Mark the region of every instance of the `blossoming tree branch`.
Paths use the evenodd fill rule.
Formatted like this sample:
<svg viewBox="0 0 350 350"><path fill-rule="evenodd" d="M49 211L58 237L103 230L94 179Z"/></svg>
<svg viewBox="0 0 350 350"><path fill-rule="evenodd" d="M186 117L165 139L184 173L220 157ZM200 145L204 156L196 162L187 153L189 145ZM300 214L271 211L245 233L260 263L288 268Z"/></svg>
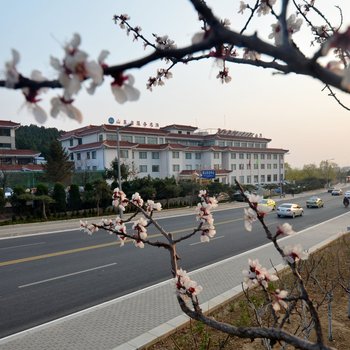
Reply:
<svg viewBox="0 0 350 350"><path fill-rule="evenodd" d="M350 27L343 29L343 14L339 8L339 22L336 26L331 24L324 13L317 6L317 0L302 1L290 0L251 0L241 1L236 11L247 19L242 29L232 29L229 18L219 19L215 14L215 9L209 8L203 0L189 0L199 15L199 31L193 35L191 43L184 47L179 48L173 40L166 35L153 34L152 38L144 37L140 25L134 25L127 14L115 15L112 20L137 43L141 42L147 51L152 51L143 57L121 64L110 64L106 62L109 52L103 49L97 60L89 59L89 55L81 49L81 38L79 34L74 34L72 40L64 46L64 57L60 59L55 57L50 57L50 63L57 73L57 79L49 80L36 69L28 76L19 71L20 53L12 49L12 59L5 63L5 77L0 82L0 87L22 90L27 106L34 115L38 122L43 123L47 120L48 114L40 105L43 93L48 89L57 89L61 91L52 99L50 115L55 118L60 113L81 122L83 118L81 113L75 105L76 97L83 87L91 94L109 78L111 91L118 103L137 100L140 94L133 76L128 72L133 69L139 69L154 61L162 61L166 66L157 70L156 74L148 79L147 87L150 91L156 86L164 85L166 79L171 78L173 67L179 64L186 64L201 60L216 59L221 65L216 78L223 83L229 83L231 79L229 68L229 64L241 64L268 69L281 74L294 73L315 78L324 84L323 88L343 107L349 109L337 98L334 88L348 93L350 89L350 70L349 65ZM294 34L303 29L308 31L312 38L311 44L315 51L308 57L294 40ZM267 38L260 37L259 32L254 27L255 23L254 18L265 16L271 31ZM248 31L256 31L251 35L245 34Z"/></svg>
<svg viewBox="0 0 350 350"><path fill-rule="evenodd" d="M291 226L287 223L277 226L276 231L272 233L265 223L264 218L272 208L259 204L261 197L253 194L246 196L241 185L237 182L250 207L244 209L244 225L247 231L251 231L254 221L260 221L268 240L270 240L291 271L297 287L293 292L282 289L277 282L279 278L277 274L262 266L258 260L248 259L248 269L243 271L243 277L245 288L258 287L263 291L265 298L264 306L272 316L273 323L269 326L245 327L237 327L217 321L211 317L205 315L200 306L198 296L203 288L197 282L192 280L186 271L179 266L180 254L177 250L177 244L196 235L200 236L200 242L209 242L216 234L212 210L217 207L217 201L214 197L210 197L206 190L201 190L198 196L200 200L196 208L196 213L198 224L191 232L176 238L171 232L167 232L153 217L153 213L162 209L160 204L150 200L145 201L136 192L129 201L124 192L116 188L113 193L113 206L124 212L127 207L134 209L134 213L127 219L121 219L118 215L115 220L109 219L104 219L99 223L80 222L81 229L91 234L101 229L116 235L120 241L122 247L126 241L131 241L138 249L148 246L166 249L169 253L171 273L173 277L178 302L182 310L190 317L218 330L233 336L252 339L260 338L266 340L270 349L276 342L293 345L295 348L312 350L319 349L332 349L324 344L324 338L317 310L308 293L298 267L300 261L308 258L307 254L300 245L281 247L278 242L278 238L283 235L292 235L294 232ZM300 336L298 332L292 333L283 329L288 319L300 314L300 309L306 305L309 315L309 322L314 330L316 341L312 342ZM160 232L162 239L154 240L148 237L147 229L152 225ZM127 231L125 223L134 220L131 233Z"/></svg>

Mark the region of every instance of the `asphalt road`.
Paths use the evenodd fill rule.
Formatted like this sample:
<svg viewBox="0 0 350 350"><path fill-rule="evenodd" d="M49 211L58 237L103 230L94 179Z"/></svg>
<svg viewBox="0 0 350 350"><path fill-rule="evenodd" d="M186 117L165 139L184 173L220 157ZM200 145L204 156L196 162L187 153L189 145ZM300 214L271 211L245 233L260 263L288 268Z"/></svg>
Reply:
<svg viewBox="0 0 350 350"><path fill-rule="evenodd" d="M121 248L115 238L104 231L100 231L91 236L81 231L64 231L64 232L0 240L0 338L14 333L120 296L170 278L170 261L167 251L147 246L143 249L136 248L130 243ZM200 238L196 236L179 244L180 266L190 271L251 249L267 242L263 232L258 223L254 225L252 232L245 232L243 224L243 208L218 211L214 214L217 236L209 243L200 243ZM346 210L342 204L342 197L334 197L327 193L319 195L325 200L325 207L318 209L306 209L305 202L306 197L295 198L294 202L301 204L305 209L304 217L279 219L274 212L267 216L266 222L273 231L277 225L287 221L293 225L294 230L299 231L341 214ZM191 231L196 225L195 214L159 219L161 226L178 237ZM162 239L155 229L149 228L149 235L154 236L153 240Z"/></svg>

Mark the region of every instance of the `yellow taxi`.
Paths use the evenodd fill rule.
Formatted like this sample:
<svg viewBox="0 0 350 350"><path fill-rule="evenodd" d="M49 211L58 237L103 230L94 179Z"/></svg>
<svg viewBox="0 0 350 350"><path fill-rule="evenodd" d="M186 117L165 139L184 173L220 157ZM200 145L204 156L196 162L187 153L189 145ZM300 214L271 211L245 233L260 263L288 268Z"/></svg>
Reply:
<svg viewBox="0 0 350 350"><path fill-rule="evenodd" d="M262 199L259 203L259 205L266 206L272 208L272 210L275 210L276 208L276 203L273 199L267 198L266 199Z"/></svg>

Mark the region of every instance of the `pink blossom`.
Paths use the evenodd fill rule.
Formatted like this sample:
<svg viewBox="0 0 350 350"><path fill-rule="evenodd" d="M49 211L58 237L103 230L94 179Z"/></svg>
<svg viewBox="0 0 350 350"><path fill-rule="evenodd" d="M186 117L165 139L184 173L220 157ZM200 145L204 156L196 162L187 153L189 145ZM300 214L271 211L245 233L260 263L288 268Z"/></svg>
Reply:
<svg viewBox="0 0 350 350"><path fill-rule="evenodd" d="M281 235L290 235L295 234L295 232L292 227L289 223L284 223L284 224L277 226L276 236Z"/></svg>
<svg viewBox="0 0 350 350"><path fill-rule="evenodd" d="M216 78L221 80L222 84L225 83L229 83L232 79L230 75L229 74L229 69L226 67L224 67L222 71L219 71L218 76L217 74Z"/></svg>
<svg viewBox="0 0 350 350"><path fill-rule="evenodd" d="M295 14L291 14L287 20L287 29L289 37L293 34L300 30L303 21L301 18L297 18ZM275 45L280 47L283 43L283 36L282 29L279 21L275 24L271 25L272 29L272 33L269 34L268 38L271 39L275 38Z"/></svg>
<svg viewBox="0 0 350 350"><path fill-rule="evenodd" d="M281 306L286 309L287 309L288 305L287 304L283 299L287 297L288 293L287 291L283 290L276 289L274 293L270 294L272 295L272 305L273 309L277 312L280 311L281 307Z"/></svg>
<svg viewBox="0 0 350 350"><path fill-rule="evenodd" d="M70 118L75 120L81 123L83 119L81 112L75 107L72 104L73 100L66 100L65 98L61 97L55 97L51 99L51 116L55 118L59 115L58 114L62 113L69 117Z"/></svg>
<svg viewBox="0 0 350 350"><path fill-rule="evenodd" d="M162 210L162 206L161 203L156 203L152 200L147 200L146 207L147 212L150 212L148 213L155 211L153 210L160 211Z"/></svg>
<svg viewBox="0 0 350 350"><path fill-rule="evenodd" d="M260 60L260 54L258 52L251 50L250 50L247 48L244 49L243 57L244 59L256 61L254 60Z"/></svg>
<svg viewBox="0 0 350 350"><path fill-rule="evenodd" d="M134 243L135 247L143 249L141 248L144 248L144 243L140 240L134 240Z"/></svg>
<svg viewBox="0 0 350 350"><path fill-rule="evenodd" d="M114 81L111 84L111 89L114 96L117 101L118 102L122 104L126 102L127 101L135 101L139 99L140 93L137 89L133 87L134 83L134 79L132 75L124 75L121 73L114 77Z"/></svg>
<svg viewBox="0 0 350 350"><path fill-rule="evenodd" d="M147 231L146 226L148 225L148 221L143 217L142 216L139 220L135 221L132 227L133 229L137 231L137 240L145 240L147 237Z"/></svg>
<svg viewBox="0 0 350 350"><path fill-rule="evenodd" d="M346 30L345 32L341 33L337 32L328 39L324 44L322 48L322 54L325 55L333 48L339 48L344 50L348 50L350 47L350 25Z"/></svg>
<svg viewBox="0 0 350 350"><path fill-rule="evenodd" d="M308 258L308 254L304 251L303 250L301 245L299 244L298 244L294 246L286 246L283 248L284 258L288 263L292 264L299 261L300 260L305 260Z"/></svg>
<svg viewBox="0 0 350 350"><path fill-rule="evenodd" d="M181 269L178 269L174 281L177 292L181 298L185 301L188 301L192 296L196 296L204 289L196 282L191 280L186 271Z"/></svg>
<svg viewBox="0 0 350 350"><path fill-rule="evenodd" d="M86 232L90 235L98 231L98 227L97 227L93 224L89 224L86 220L85 222L81 220L80 221L80 229Z"/></svg>
<svg viewBox="0 0 350 350"><path fill-rule="evenodd" d="M244 283L249 287L253 286L253 285L258 283L264 287L266 290L268 287L269 282L270 282L278 280L278 277L275 275L270 273L266 268L262 267L257 259L253 260L249 259L248 262L249 266L249 270L244 270L242 271L244 278Z"/></svg>
<svg viewBox="0 0 350 350"><path fill-rule="evenodd" d="M16 67L20 60L20 55L18 51L14 49L12 49L12 60L5 63L5 75L6 79L5 83L5 87L9 88L13 88L19 81L19 74Z"/></svg>
<svg viewBox="0 0 350 350"><path fill-rule="evenodd" d="M125 193L117 188L115 188L112 195L112 200L113 198L112 204L114 207L118 207L123 211L125 211L126 206L127 206L129 201L128 200L126 197Z"/></svg>
<svg viewBox="0 0 350 350"><path fill-rule="evenodd" d="M139 207L142 207L144 202L142 198L141 197L138 192L137 192L132 195L132 203Z"/></svg>
<svg viewBox="0 0 350 350"><path fill-rule="evenodd" d="M271 10L270 7L272 7L276 2L276 0L260 0L260 4L258 10L257 9L258 16L265 15L269 14Z"/></svg>
<svg viewBox="0 0 350 350"><path fill-rule="evenodd" d="M252 223L257 220L257 215L255 211L253 209L249 208L244 208L244 226L246 230L250 232L252 229Z"/></svg>
<svg viewBox="0 0 350 350"><path fill-rule="evenodd" d="M238 13L243 14L245 10L246 8L247 10L248 6L244 1L240 1L240 7Z"/></svg>

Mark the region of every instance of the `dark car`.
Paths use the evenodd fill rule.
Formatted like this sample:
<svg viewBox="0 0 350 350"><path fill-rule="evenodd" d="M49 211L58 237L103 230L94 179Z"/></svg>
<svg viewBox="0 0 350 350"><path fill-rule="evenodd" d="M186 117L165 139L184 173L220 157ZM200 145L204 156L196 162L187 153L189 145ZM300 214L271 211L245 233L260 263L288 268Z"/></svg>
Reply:
<svg viewBox="0 0 350 350"><path fill-rule="evenodd" d="M241 193L240 191L236 191L232 196L232 198L234 201L245 202L246 199L245 198ZM244 192L246 193L244 194L249 195L249 192L247 191Z"/></svg>

